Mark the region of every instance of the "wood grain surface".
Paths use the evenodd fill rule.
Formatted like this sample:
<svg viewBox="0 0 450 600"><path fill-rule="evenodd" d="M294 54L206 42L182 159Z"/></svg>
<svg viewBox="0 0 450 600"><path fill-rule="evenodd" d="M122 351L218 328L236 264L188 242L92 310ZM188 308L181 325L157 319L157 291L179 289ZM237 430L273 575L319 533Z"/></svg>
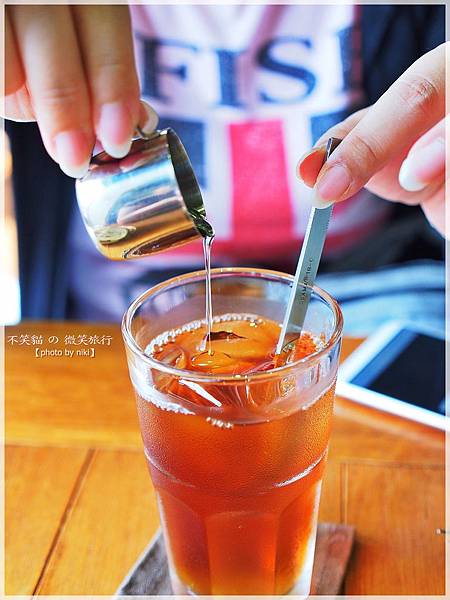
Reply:
<svg viewBox="0 0 450 600"><path fill-rule="evenodd" d="M145 462L119 327L101 324L26 322L6 329L5 377L6 381L5 419L6 443L6 552L6 594L112 594L158 527L156 504ZM444 594L444 536L436 534L436 528L444 528L444 433L337 397L332 436L319 516L321 520L355 525L356 533L355 547L345 581L345 594ZM95 358L79 355L36 358L36 345L10 344L8 336L43 335L42 349L82 350L84 346L64 346L65 335L111 335L111 345L95 345ZM344 339L343 357L352 351L361 340ZM48 336L58 336L59 342L48 343Z"/></svg>
<svg viewBox="0 0 450 600"><path fill-rule="evenodd" d="M5 577L7 582L13 582L12 589L15 594L31 594L54 549L53 545L64 522L77 486L78 480L88 453L81 449L62 449L9 446L5 452L6 471L5 492Z"/></svg>
<svg viewBox="0 0 450 600"><path fill-rule="evenodd" d="M445 525L444 470L442 466L389 463L383 464L362 463L346 464L344 468L344 522L352 524L359 533L359 544L353 556L353 564L347 578L347 584L354 594L365 594L370 589L376 589L380 595L427 595L442 594L444 589L445 559L445 540L443 535L437 535L435 531ZM394 577L387 578L385 573L390 573L393 565L397 566ZM371 509L375 504L378 510ZM372 570L371 565L378 565Z"/></svg>
<svg viewBox="0 0 450 600"><path fill-rule="evenodd" d="M48 564L46 575L38 589L40 594L92 594L107 594L118 587L123 576L123 568L130 556L136 557L151 538L159 526L155 496L149 483L149 477L143 453L137 452L110 450L95 450L85 479L83 490L74 503L70 519L54 548L51 559ZM75 572L84 575L75 582L74 578L67 579L67 565Z"/></svg>

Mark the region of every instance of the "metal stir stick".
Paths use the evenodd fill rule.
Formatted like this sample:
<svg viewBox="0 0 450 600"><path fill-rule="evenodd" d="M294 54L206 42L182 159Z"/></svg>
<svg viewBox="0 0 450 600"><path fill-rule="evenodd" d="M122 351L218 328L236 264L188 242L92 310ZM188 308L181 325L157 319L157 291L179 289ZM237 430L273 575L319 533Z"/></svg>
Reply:
<svg viewBox="0 0 450 600"><path fill-rule="evenodd" d="M329 222L333 208L333 204L328 207L319 209L312 207L292 287L276 351L277 356L294 348L294 342L300 337L318 268L323 249ZM335 138L329 138L327 143L324 164L342 140Z"/></svg>

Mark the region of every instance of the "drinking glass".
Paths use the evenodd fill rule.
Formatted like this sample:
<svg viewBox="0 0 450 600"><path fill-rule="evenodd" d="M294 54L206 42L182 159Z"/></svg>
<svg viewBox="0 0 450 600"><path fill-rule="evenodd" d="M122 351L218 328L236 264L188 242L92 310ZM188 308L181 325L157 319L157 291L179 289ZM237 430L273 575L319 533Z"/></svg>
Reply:
<svg viewBox="0 0 450 600"><path fill-rule="evenodd" d="M135 391L145 455L157 497L174 593L199 595L222 594L295 594L307 596L310 589L321 484L325 465L332 417L335 385L342 330L342 314L335 300L320 288L314 286L304 326L321 343L314 354L280 367L244 375L214 375L182 369L158 362L146 354L146 347L160 334L205 317L205 271L200 271L171 279L147 291L133 302L124 316L122 327L130 375ZM212 295L214 314L247 314L282 322L293 278L288 274L259 269L226 268L212 270Z"/></svg>

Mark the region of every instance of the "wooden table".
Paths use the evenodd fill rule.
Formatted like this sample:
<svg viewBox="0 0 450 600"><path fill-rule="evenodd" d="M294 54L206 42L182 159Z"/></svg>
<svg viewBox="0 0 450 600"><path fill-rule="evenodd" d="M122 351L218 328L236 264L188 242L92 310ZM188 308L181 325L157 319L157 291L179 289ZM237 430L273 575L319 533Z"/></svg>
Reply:
<svg viewBox="0 0 450 600"><path fill-rule="evenodd" d="M6 329L6 550L6 594L112 594L158 527L155 497L145 465L131 386L129 380L119 327L91 324L29 322ZM322 495L320 519L351 524L356 527L356 543L343 591L348 594L444 594L444 536L435 531L445 526L444 501L444 436L441 432L337 398L328 465ZM76 350L73 356L35 357L36 349ZM77 350L88 348L89 336L98 335L94 357L76 354ZM359 340L345 339L343 351L344 357L357 346ZM43 336L43 345L33 345L30 335ZM81 345L64 344L66 334L74 337Z"/></svg>

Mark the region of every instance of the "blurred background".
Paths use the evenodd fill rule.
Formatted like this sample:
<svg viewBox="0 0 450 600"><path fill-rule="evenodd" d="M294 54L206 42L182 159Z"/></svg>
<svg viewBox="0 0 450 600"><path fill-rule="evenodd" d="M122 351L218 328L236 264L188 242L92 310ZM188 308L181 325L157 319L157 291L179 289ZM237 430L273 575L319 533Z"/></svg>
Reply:
<svg viewBox="0 0 450 600"><path fill-rule="evenodd" d="M444 7L436 5L288 6L235 6L210 7L188 6L133 6L132 15L136 57L143 96L160 114L159 128L172 126L183 140L200 183L208 214L217 234L212 253L212 266L259 266L293 273L308 219L310 190L294 177L297 160L325 130L362 106L370 105L420 56L445 40ZM45 152L35 123L6 123L5 156L5 222L0 269L2 296L0 319L4 324L26 319L63 319L118 322L130 301L151 285L177 274L202 268L202 244L195 242L180 249L136 261L110 262L96 251L85 230L76 205L73 180L63 174ZM444 329L444 243L442 237L430 227L420 208L387 202L363 191L335 208L317 281L341 302L347 335L366 335L388 320L406 319ZM241 29L226 26L239 20Z"/></svg>
<svg viewBox="0 0 450 600"><path fill-rule="evenodd" d="M4 196L4 234L1 238L0 269L0 287L3 291L2 298L0 305L0 322L3 324L13 324L18 322L21 316L20 303L20 291L18 257L17 233L12 182L12 159L10 150L8 137L4 131L2 131L2 143L4 146L4 165L3 165L5 181Z"/></svg>

